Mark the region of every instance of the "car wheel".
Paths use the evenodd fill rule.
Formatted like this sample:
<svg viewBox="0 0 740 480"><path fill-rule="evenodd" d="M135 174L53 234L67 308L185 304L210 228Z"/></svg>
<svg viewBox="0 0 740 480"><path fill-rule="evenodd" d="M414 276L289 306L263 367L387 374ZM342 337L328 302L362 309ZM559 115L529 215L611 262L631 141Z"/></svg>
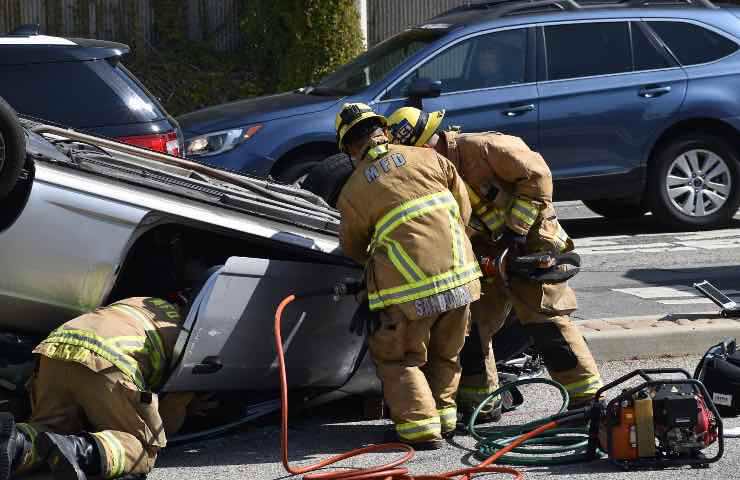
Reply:
<svg viewBox="0 0 740 480"><path fill-rule="evenodd" d="M292 184L296 183L301 184L306 178L311 170L328 156L328 155L317 153L319 154L307 154L294 158L289 165L279 171L275 176L279 180L286 183Z"/></svg>
<svg viewBox="0 0 740 480"><path fill-rule="evenodd" d="M307 190L322 198L330 205L336 208L336 202L343 186L352 173L354 169L349 156L343 153L339 153L328 158L318 163L308 174L302 184L302 188Z"/></svg>
<svg viewBox="0 0 740 480"><path fill-rule="evenodd" d="M610 219L626 219L639 217L645 214L647 210L643 204L638 200L630 198L624 198L620 199L610 199L584 200L583 203L591 210L597 214Z"/></svg>
<svg viewBox="0 0 740 480"><path fill-rule="evenodd" d="M654 160L649 173L649 192L651 200L651 209L659 221L672 228L685 229L701 229L718 227L729 223L738 209L740 202L740 179L738 175L738 156L736 150L722 137L700 132L676 138L660 150Z"/></svg>
<svg viewBox="0 0 740 480"><path fill-rule="evenodd" d="M24 134L14 110L0 97L0 200L6 197L13 189L24 165L26 160L26 143Z"/></svg>

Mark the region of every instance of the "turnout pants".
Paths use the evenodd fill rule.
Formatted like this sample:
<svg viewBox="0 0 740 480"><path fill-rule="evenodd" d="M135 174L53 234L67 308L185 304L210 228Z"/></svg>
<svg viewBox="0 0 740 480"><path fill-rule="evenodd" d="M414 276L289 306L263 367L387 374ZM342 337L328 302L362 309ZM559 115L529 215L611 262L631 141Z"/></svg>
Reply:
<svg viewBox="0 0 740 480"><path fill-rule="evenodd" d="M456 428L457 414L455 399L461 372L458 357L464 343L470 315L470 306L468 305L436 316L409 320L400 307L390 307L382 312L380 329L369 338L370 351L379 377L383 384L384 398L389 407L399 438L410 443L440 439L442 434L452 431Z"/></svg>
<svg viewBox="0 0 740 480"><path fill-rule="evenodd" d="M576 309L575 295L567 283L545 285L512 278L509 290L505 289L497 278L482 282L483 294L480 301L474 304L472 317L473 331L467 341L462 353L463 369L458 400L461 409L471 411L492 392L498 388L498 377L492 345L492 338L503 325L512 308L521 323L533 340L537 349L541 352L550 375L554 380L564 385L570 396L572 406L591 399L602 383L595 361L580 332L567 315Z"/></svg>
<svg viewBox="0 0 740 480"><path fill-rule="evenodd" d="M18 424L18 428L32 440L33 448L26 455L18 471L30 471L46 460L40 458L36 449L36 436L44 431L67 435L88 432L96 442L102 461L101 470L103 478L113 478L126 474L146 474L152 470L159 450L166 444L162 421L159 415L157 395L139 392L117 371L97 373L78 363L61 361L40 356L38 369L31 381L31 393L32 413L29 422Z"/></svg>

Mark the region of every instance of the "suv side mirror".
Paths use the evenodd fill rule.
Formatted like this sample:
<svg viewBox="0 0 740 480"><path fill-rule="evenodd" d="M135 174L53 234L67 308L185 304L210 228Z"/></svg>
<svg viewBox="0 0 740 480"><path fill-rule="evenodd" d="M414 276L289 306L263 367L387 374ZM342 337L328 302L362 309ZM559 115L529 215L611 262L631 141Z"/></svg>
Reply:
<svg viewBox="0 0 740 480"><path fill-rule="evenodd" d="M412 82L407 91L408 99L407 105L420 109L422 109L422 100L425 98L436 98L440 96L442 91L442 82L438 80L433 80L426 78L418 78Z"/></svg>

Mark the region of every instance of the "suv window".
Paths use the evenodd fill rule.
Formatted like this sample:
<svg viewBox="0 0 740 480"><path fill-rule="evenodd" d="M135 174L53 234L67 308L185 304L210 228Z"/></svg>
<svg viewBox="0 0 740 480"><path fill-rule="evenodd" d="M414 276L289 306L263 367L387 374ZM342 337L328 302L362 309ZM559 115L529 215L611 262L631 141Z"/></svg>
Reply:
<svg viewBox="0 0 740 480"><path fill-rule="evenodd" d="M639 71L666 68L673 66L662 52L663 49L658 50L657 42L649 37L640 25L633 22L631 25L635 70Z"/></svg>
<svg viewBox="0 0 740 480"><path fill-rule="evenodd" d="M629 26L627 22L597 22L587 23L549 26L544 28L547 52L548 79L554 80L620 73L632 71L632 61Z"/></svg>
<svg viewBox="0 0 740 480"><path fill-rule="evenodd" d="M682 65L695 65L714 61L734 53L739 48L736 43L718 34L697 25L683 22L655 21L647 23L659 35L667 46L677 58Z"/></svg>
<svg viewBox="0 0 740 480"><path fill-rule="evenodd" d="M497 87L524 83L526 78L527 29L515 29L478 36L460 43L444 51L420 67L390 90L384 99L405 97L407 89L416 78L425 78L442 81L442 93Z"/></svg>
<svg viewBox="0 0 740 480"><path fill-rule="evenodd" d="M128 71L119 63L113 64L106 60L67 62L0 66L0 94L19 112L45 120L81 128L144 122L165 118L165 114L142 87L130 77Z"/></svg>

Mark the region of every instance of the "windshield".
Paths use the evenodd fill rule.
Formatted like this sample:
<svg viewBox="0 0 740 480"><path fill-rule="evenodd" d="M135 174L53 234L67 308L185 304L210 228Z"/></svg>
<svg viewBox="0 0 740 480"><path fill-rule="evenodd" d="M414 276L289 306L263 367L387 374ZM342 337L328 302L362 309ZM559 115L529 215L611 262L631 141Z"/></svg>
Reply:
<svg viewBox="0 0 740 480"><path fill-rule="evenodd" d="M432 43L444 35L447 31L418 29L406 31L387 40L370 49L366 52L323 79L312 91L318 94L324 92L328 94L351 95L359 92L383 79L388 73L421 49Z"/></svg>

